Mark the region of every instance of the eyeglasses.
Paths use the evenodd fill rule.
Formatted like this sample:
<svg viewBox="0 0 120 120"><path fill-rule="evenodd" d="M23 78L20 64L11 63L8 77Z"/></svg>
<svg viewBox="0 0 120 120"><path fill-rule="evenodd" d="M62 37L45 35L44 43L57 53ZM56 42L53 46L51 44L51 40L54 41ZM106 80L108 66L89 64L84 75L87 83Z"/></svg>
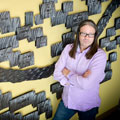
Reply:
<svg viewBox="0 0 120 120"><path fill-rule="evenodd" d="M90 34L82 32L80 32L80 35L84 37L88 36L89 38L93 38L95 34L90 33Z"/></svg>

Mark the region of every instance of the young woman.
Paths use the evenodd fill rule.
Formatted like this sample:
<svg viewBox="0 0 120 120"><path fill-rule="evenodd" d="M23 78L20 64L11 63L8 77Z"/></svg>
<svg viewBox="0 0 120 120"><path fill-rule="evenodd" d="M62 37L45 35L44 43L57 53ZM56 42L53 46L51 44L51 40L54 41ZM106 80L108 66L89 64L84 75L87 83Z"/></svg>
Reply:
<svg viewBox="0 0 120 120"><path fill-rule="evenodd" d="M101 101L99 95L99 90L100 82L104 79L105 75L104 71L105 69L107 58L106 59L106 54L102 49L98 47L97 40L98 36L97 34L98 32L96 24L91 20L86 20L82 22L81 23L78 29L75 42L72 44L68 44L64 49L60 57L55 66L54 77L54 79L59 81L61 85L65 86L64 87L62 96L62 100L60 102L53 120L68 120L76 113L78 113L79 119L82 120L95 120L96 114L98 113L98 109Z"/></svg>

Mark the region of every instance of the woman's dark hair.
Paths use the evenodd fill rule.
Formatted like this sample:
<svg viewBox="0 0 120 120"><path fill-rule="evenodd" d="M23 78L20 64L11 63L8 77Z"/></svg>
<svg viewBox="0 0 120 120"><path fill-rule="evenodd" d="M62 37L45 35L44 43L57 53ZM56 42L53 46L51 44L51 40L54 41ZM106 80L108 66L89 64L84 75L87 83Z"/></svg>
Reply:
<svg viewBox="0 0 120 120"><path fill-rule="evenodd" d="M96 24L91 20L85 20L81 22L79 26L76 34L76 38L73 44L73 46L69 53L70 57L71 57L75 59L75 55L77 48L80 44L79 38L80 30L83 26L88 25L92 26L95 30L95 33L94 40L89 50L86 54L86 58L89 59L91 59L93 55L97 52L98 48L99 47L97 43L98 35L98 30Z"/></svg>

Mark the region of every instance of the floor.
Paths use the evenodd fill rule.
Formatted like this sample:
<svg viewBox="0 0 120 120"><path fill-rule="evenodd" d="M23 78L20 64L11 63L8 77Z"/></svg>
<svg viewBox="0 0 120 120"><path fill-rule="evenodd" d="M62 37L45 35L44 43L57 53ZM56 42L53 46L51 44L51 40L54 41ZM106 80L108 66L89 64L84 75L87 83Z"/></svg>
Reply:
<svg viewBox="0 0 120 120"><path fill-rule="evenodd" d="M112 112L109 116L105 117L102 119L100 120L120 120L120 109L115 110L117 111Z"/></svg>

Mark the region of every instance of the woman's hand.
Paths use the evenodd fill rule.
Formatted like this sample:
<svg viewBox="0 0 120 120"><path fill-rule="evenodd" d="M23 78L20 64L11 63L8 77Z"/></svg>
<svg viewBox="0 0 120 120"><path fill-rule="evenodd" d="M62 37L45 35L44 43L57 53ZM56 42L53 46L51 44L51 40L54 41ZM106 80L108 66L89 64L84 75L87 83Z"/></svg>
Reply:
<svg viewBox="0 0 120 120"><path fill-rule="evenodd" d="M82 77L87 78L91 73L90 69L89 71L88 69L82 76Z"/></svg>
<svg viewBox="0 0 120 120"><path fill-rule="evenodd" d="M71 71L66 68L65 67L62 71L63 75L66 76L70 73L70 72Z"/></svg>
<svg viewBox="0 0 120 120"><path fill-rule="evenodd" d="M65 67L62 71L63 75L66 76L70 73L70 70L66 68ZM91 73L90 69L89 71L88 69L82 76L82 77L87 78Z"/></svg>

